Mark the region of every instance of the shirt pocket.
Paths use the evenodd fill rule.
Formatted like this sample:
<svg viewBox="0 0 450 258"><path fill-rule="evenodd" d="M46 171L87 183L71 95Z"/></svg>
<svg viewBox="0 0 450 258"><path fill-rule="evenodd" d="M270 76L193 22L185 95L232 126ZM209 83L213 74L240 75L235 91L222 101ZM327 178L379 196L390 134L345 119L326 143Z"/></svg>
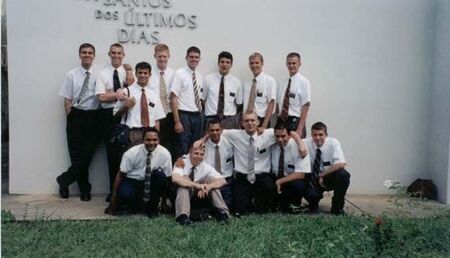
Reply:
<svg viewBox="0 0 450 258"><path fill-rule="evenodd" d="M236 97L236 93L234 92L230 92L226 95L225 100L225 101L231 103L235 101Z"/></svg>

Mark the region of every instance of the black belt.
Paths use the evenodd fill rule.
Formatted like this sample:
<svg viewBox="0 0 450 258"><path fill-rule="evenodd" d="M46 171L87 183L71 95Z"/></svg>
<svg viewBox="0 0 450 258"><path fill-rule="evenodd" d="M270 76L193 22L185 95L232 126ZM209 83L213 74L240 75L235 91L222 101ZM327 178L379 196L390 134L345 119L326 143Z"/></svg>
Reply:
<svg viewBox="0 0 450 258"><path fill-rule="evenodd" d="M97 110L83 110L78 108L72 107L71 112L83 114L94 114L99 112L98 108Z"/></svg>
<svg viewBox="0 0 450 258"><path fill-rule="evenodd" d="M180 113L184 113L192 115L200 115L201 113L197 111L197 112L188 111L180 110L179 111Z"/></svg>
<svg viewBox="0 0 450 258"><path fill-rule="evenodd" d="M219 116L217 115L212 115L210 116L204 116L207 118L215 118L219 119ZM223 119L228 118L232 118L236 116L237 115L232 115L234 116L223 116Z"/></svg>

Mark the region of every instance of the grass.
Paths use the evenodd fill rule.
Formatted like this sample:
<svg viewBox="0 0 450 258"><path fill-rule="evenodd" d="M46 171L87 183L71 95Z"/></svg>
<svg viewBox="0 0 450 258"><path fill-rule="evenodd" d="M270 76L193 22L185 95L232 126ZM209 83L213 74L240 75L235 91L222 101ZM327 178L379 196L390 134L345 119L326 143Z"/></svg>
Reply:
<svg viewBox="0 0 450 258"><path fill-rule="evenodd" d="M221 225L213 221L194 224L190 227L178 226L172 217L162 216L154 219L140 218L122 218L118 220L104 221L46 221L16 222L7 215L2 214L2 257L182 257L404 257L408 256L439 257L450 257L450 212L436 217L423 219L405 218L383 218L375 223L374 218L350 216L317 216L281 215L277 214L250 216L239 219L231 219L230 225Z"/></svg>

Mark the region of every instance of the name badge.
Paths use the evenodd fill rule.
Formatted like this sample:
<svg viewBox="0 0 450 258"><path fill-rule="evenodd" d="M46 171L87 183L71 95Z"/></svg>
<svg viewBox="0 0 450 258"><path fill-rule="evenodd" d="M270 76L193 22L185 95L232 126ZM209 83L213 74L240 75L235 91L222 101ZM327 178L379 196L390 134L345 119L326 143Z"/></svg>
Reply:
<svg viewBox="0 0 450 258"><path fill-rule="evenodd" d="M232 157L231 157L227 159L226 158L226 163L230 162L231 160L232 162Z"/></svg>
<svg viewBox="0 0 450 258"><path fill-rule="evenodd" d="M289 96L291 98L295 98L295 94L294 93L290 93Z"/></svg>
<svg viewBox="0 0 450 258"><path fill-rule="evenodd" d="M200 88L200 92L203 92L203 88Z"/></svg>
<svg viewBox="0 0 450 258"><path fill-rule="evenodd" d="M263 95L263 93L261 92L257 92L257 97L262 97Z"/></svg>
<svg viewBox="0 0 450 258"><path fill-rule="evenodd" d="M331 165L330 161L324 161L323 164L325 166L330 166Z"/></svg>
<svg viewBox="0 0 450 258"><path fill-rule="evenodd" d="M295 166L291 164L290 165L289 163L287 167L291 169L295 169Z"/></svg>
<svg viewBox="0 0 450 258"><path fill-rule="evenodd" d="M230 92L230 95L231 97L235 97L235 93L234 92Z"/></svg>
<svg viewBox="0 0 450 258"><path fill-rule="evenodd" d="M149 101L149 106L153 108L155 105L154 103L150 102Z"/></svg>
<svg viewBox="0 0 450 258"><path fill-rule="evenodd" d="M266 152L266 149L263 149L258 152L261 154L262 154Z"/></svg>

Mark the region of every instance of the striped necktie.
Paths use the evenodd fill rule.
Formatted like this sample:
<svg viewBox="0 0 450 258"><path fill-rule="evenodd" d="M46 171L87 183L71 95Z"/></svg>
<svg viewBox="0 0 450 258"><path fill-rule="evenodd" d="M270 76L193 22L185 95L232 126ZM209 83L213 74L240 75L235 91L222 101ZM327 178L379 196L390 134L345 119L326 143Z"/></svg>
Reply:
<svg viewBox="0 0 450 258"><path fill-rule="evenodd" d="M89 82L90 76L90 72L86 71L84 80L82 85L81 90L77 99L77 103L80 104L81 100L88 91Z"/></svg>
<svg viewBox="0 0 450 258"><path fill-rule="evenodd" d="M202 107L200 99L198 86L195 74L195 72L194 71L192 75L193 83L193 87L194 93L195 103L197 107L199 112L203 111L202 110Z"/></svg>
<svg viewBox="0 0 450 258"><path fill-rule="evenodd" d="M164 77L164 71L161 71L160 74L159 88L160 90L160 100L165 113L166 114L170 111L169 109L168 96L166 83Z"/></svg>

